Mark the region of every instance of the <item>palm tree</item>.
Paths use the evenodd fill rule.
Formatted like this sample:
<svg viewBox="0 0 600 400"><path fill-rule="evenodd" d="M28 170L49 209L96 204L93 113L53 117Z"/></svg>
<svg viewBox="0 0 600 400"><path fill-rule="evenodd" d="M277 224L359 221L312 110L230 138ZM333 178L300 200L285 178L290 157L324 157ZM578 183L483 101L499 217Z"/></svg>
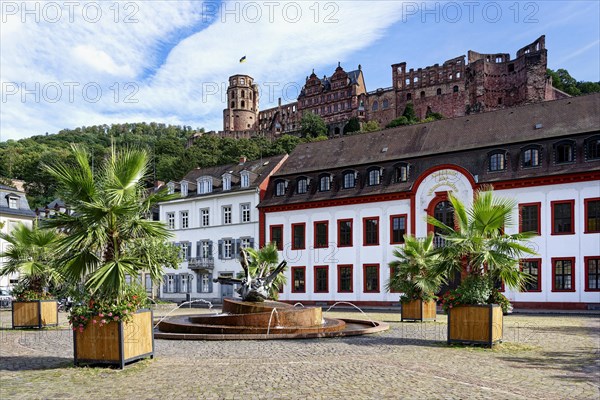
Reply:
<svg viewBox="0 0 600 400"><path fill-rule="evenodd" d="M500 280L512 288L520 288L526 281L528 276L519 270L519 259L524 255L537 254L525 244L535 234L529 233L505 234L505 228L513 224L511 214L517 203L512 200L494 197L492 189L484 188L475 193L473 205L469 209L458 199L452 195L448 196L454 208L455 216L455 227L450 227L431 217L427 221L441 230L441 236L445 239L446 243L444 247L436 249L439 256L438 271L450 277L463 270L465 262L468 274L474 278L478 277L487 278L489 283Z"/></svg>
<svg viewBox="0 0 600 400"><path fill-rule="evenodd" d="M402 297L405 301L415 300L422 300L427 301L433 299L434 293L436 293L443 281L443 277L435 268L438 256L434 251L433 240L434 236L431 234L423 241L419 240L413 236L409 235L404 236L404 246L394 248L393 255L396 259L388 264L394 271L387 285L388 292L392 290L404 293Z"/></svg>
<svg viewBox="0 0 600 400"><path fill-rule="evenodd" d="M160 252L150 250L157 241L164 243L170 237L170 233L162 222L152 221L150 217L152 208L160 202L174 198L164 190L154 193L149 192L144 186L144 179L148 169L148 156L145 151L133 149L117 150L113 149L95 176L89 163L87 151L74 144L72 150L76 165L57 164L44 166L57 181L61 198L70 206L72 213L62 213L47 221L47 226L60 229L66 234L57 243L59 257L57 261L66 278L73 282L85 281L87 289L98 299L116 302L120 301L126 287L126 275L136 276L143 271L149 272L154 282L162 280L162 271L165 264L176 267L179 260L166 259ZM144 253L144 246L148 247Z"/></svg>
<svg viewBox="0 0 600 400"><path fill-rule="evenodd" d="M250 257L249 262L249 272L253 278L265 278L275 270L279 263L278 249L274 243L270 243L259 249L249 248L245 249ZM279 288L286 284L287 281L283 271L276 276L269 288L269 297L274 300L278 300Z"/></svg>
<svg viewBox="0 0 600 400"><path fill-rule="evenodd" d="M19 224L9 233L0 233L0 237L9 243L6 250L0 254L5 260L4 264L0 271L0 276L18 273L20 286L25 290L29 290L39 294L45 294L48 288L61 282L61 276L51 265L53 251L59 236L55 230L49 229L39 229L36 224L31 228L23 224Z"/></svg>

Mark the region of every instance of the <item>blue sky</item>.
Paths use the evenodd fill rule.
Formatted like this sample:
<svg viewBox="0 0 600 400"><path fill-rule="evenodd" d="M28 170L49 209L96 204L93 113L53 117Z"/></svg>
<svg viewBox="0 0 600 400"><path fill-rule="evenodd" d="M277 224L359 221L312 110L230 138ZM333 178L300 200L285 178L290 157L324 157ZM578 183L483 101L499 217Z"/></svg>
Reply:
<svg viewBox="0 0 600 400"><path fill-rule="evenodd" d="M225 106L224 91L228 76L237 73L251 74L262 88L261 109L272 107L280 96L290 102L313 68L319 76L332 74L339 60L347 71L362 65L368 90L391 86L391 64L405 61L409 68L426 67L474 50L483 53L510 53L513 57L518 49L545 34L549 68L565 68L578 80L600 81L600 1L459 1L455 2L433 1L302 1L294 2L230 1L226 2L170 1L122 2L106 0L98 10L96 2L27 2L1 2L0 49L0 81L2 85L0 108L0 140L16 139L81 126L107 123L153 121L217 130L222 129L222 110ZM238 60L245 54L248 61L240 65Z"/></svg>

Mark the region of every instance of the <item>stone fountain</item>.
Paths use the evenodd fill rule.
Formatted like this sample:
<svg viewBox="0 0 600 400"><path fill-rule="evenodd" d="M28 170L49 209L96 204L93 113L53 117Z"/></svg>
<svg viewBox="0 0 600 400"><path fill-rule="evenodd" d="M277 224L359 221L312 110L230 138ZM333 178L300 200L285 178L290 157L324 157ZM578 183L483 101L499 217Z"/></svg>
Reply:
<svg viewBox="0 0 600 400"><path fill-rule="evenodd" d="M255 276L251 275L246 249L241 249L240 258L245 277L241 279L219 277L214 281L224 284L240 284L238 291L242 299L224 299L222 314L211 315L181 316L169 317L159 322L154 338L165 339L192 340L246 340L289 339L352 336L380 332L389 329L389 325L382 322L351 319L338 319L324 318L321 307L295 307L286 303L268 300L270 289L277 275L285 269L287 262L283 261L273 271L267 268L259 269Z"/></svg>

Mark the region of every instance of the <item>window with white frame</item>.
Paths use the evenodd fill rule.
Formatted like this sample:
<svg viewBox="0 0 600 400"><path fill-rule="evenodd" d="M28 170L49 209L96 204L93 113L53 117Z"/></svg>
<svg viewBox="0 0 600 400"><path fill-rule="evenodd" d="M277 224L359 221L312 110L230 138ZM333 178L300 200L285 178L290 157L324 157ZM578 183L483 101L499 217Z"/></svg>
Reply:
<svg viewBox="0 0 600 400"><path fill-rule="evenodd" d="M248 203L243 203L245 204L241 204L241 222L244 223L250 222L251 218L250 204Z"/></svg>
<svg viewBox="0 0 600 400"><path fill-rule="evenodd" d="M180 224L182 230L183 229L189 228L189 212L187 211L181 211L180 213L181 225Z"/></svg>
<svg viewBox="0 0 600 400"><path fill-rule="evenodd" d="M210 216L209 209L207 208L200 210L200 226L202 227L206 227L210 225Z"/></svg>
<svg viewBox="0 0 600 400"><path fill-rule="evenodd" d="M183 260L187 260L188 259L189 251L189 242L181 242L180 247L180 256Z"/></svg>
<svg viewBox="0 0 600 400"><path fill-rule="evenodd" d="M232 207L230 206L223 206L223 224L231 224L232 222Z"/></svg>
<svg viewBox="0 0 600 400"><path fill-rule="evenodd" d="M201 279L201 291L204 293L208 293L210 288L210 276L207 274L202 274Z"/></svg>
<svg viewBox="0 0 600 400"><path fill-rule="evenodd" d="M174 184L175 183L169 182L167 185L168 190L168 194L174 194L175 189Z"/></svg>
<svg viewBox="0 0 600 400"><path fill-rule="evenodd" d="M182 274L180 275L180 279L179 292L182 293L186 293L188 288L188 275L186 274Z"/></svg>
<svg viewBox="0 0 600 400"><path fill-rule="evenodd" d="M18 207L18 199L15 197L9 196L8 198L9 208L13 209L17 209Z"/></svg>
<svg viewBox="0 0 600 400"><path fill-rule="evenodd" d="M241 247L243 248L247 248L251 247L251 238L245 237L247 238L241 238Z"/></svg>
<svg viewBox="0 0 600 400"><path fill-rule="evenodd" d="M182 181L181 184L181 195L182 197L186 197L188 194L188 182L186 181Z"/></svg>
<svg viewBox="0 0 600 400"><path fill-rule="evenodd" d="M175 229L175 213L168 213L166 214L167 218L167 224L169 229Z"/></svg>
<svg viewBox="0 0 600 400"><path fill-rule="evenodd" d="M174 293L175 291L175 279L174 275L168 275L167 278L167 293Z"/></svg>
<svg viewBox="0 0 600 400"><path fill-rule="evenodd" d="M227 174L223 175L223 189L224 191L228 191L231 190L231 175Z"/></svg>
<svg viewBox="0 0 600 400"><path fill-rule="evenodd" d="M232 258L233 250L233 240L231 239L224 239L223 242L223 255L225 259L229 259Z"/></svg>
<svg viewBox="0 0 600 400"><path fill-rule="evenodd" d="M250 180L249 173L245 171L244 171L242 172L241 173L241 187L244 188L249 187L250 185Z"/></svg>
<svg viewBox="0 0 600 400"><path fill-rule="evenodd" d="M212 191L212 177L203 177L198 179L198 194L202 194L211 193Z"/></svg>
<svg viewBox="0 0 600 400"><path fill-rule="evenodd" d="M145 274L145 289L147 292L151 292L152 290L152 278L150 274Z"/></svg>
<svg viewBox="0 0 600 400"><path fill-rule="evenodd" d="M211 258L212 255L210 253L210 241L206 240L205 240L201 242L201 254L197 255L200 257L206 259Z"/></svg>

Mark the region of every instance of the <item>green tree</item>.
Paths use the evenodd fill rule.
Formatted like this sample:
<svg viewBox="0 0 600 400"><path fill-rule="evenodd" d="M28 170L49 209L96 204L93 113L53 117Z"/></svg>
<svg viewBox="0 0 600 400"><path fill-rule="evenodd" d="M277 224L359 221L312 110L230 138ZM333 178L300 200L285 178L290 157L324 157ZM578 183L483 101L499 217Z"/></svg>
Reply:
<svg viewBox="0 0 600 400"><path fill-rule="evenodd" d="M419 120L415 112L413 103L412 102L408 102L403 112L402 116L406 118L409 123L415 123L419 121Z"/></svg>
<svg viewBox="0 0 600 400"><path fill-rule="evenodd" d="M360 131L361 129L360 122L359 124L358 118L354 117L352 117L344 127L343 132L345 134L351 133Z"/></svg>
<svg viewBox="0 0 600 400"><path fill-rule="evenodd" d="M318 115L311 112L305 112L302 117L300 123L300 130L303 137L311 138L312 137L327 136L327 127L322 117Z"/></svg>
<svg viewBox="0 0 600 400"><path fill-rule="evenodd" d="M443 276L435 267L438 256L434 250L433 241L434 235L429 235L423 242L411 235L404 235L405 242L403 247L395 247L393 251L393 255L396 259L388 264L393 269L393 273L387 286L388 291L392 290L404 293L402 294L401 301L421 300L426 301L432 300L435 294L439 289L443 281Z"/></svg>
<svg viewBox="0 0 600 400"><path fill-rule="evenodd" d="M135 276L144 271L149 272L154 283L161 281L163 266L177 267L178 261L164 259L163 255L144 248L157 241L165 242L171 235L163 223L149 219L152 210L159 202L175 198L164 190L151 194L143 187L143 181L148 169L148 155L146 151L134 149L118 150L114 148L103 164L96 169L96 174L92 173L88 154L81 146L73 145L72 150L75 161L73 166L59 162L45 167L58 183L60 197L72 208L73 214L59 214L45 223L51 228L58 228L67 234L57 242L58 264L63 275L73 283L84 280L87 288L98 300L119 302L125 292L126 284L125 275Z"/></svg>
<svg viewBox="0 0 600 400"><path fill-rule="evenodd" d="M381 129L378 122L373 120L374 121L369 121L364 124L363 125L362 131L365 132L370 132L377 131Z"/></svg>
<svg viewBox="0 0 600 400"><path fill-rule="evenodd" d="M411 123L405 116L401 116L397 118L396 118L386 125L386 128L394 128L394 127L410 125Z"/></svg>
<svg viewBox="0 0 600 400"><path fill-rule="evenodd" d="M31 228L19 223L10 233L0 233L0 237L8 243L4 251L0 255L5 259L4 264L0 271L0 276L19 273L19 283L22 290L44 295L48 289L60 283L61 276L51 263L53 259L53 253L59 236L54 229L40 229L35 225Z"/></svg>
<svg viewBox="0 0 600 400"><path fill-rule="evenodd" d="M519 259L525 255L532 255L537 254L527 246L527 241L535 234L529 233L506 234L505 229L514 224L511 217L516 203L512 200L494 197L492 190L484 189L476 191L472 207L468 208L458 199L450 194L450 201L454 209L455 227L447 226L431 216L427 221L441 230L440 236L445 239L445 245L436 251L439 257L438 271L448 277L453 277L458 272L462 271L465 262L470 276L474 279L486 280L490 286L497 281L501 281L511 288L519 288L526 282L527 276L519 270Z"/></svg>

